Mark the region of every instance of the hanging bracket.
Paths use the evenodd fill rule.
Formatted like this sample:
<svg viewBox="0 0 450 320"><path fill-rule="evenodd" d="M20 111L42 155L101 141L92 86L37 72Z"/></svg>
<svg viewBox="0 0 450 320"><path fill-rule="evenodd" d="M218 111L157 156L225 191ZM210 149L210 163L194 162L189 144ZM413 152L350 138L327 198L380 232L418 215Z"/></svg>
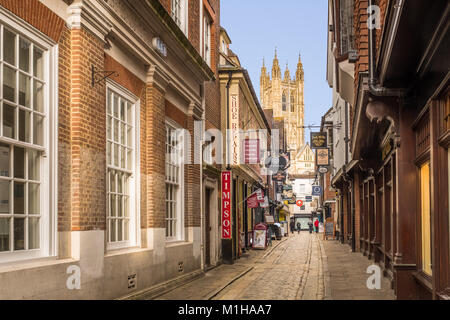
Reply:
<svg viewBox="0 0 450 320"><path fill-rule="evenodd" d="M92 87L96 87L94 86L99 83L112 76L117 77L119 76L119 73L116 71L100 71L96 69L94 65L93 64L91 69L92 71L92 79L91 77L92 84L91 82Z"/></svg>

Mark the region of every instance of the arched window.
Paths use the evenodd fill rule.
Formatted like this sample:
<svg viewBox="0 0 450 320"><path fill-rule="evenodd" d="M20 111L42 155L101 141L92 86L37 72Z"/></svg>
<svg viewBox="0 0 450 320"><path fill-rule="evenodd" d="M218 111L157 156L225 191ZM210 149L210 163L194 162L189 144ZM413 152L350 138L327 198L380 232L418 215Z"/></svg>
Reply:
<svg viewBox="0 0 450 320"><path fill-rule="evenodd" d="M291 107L291 112L295 112L295 96L292 92L291 95L290 103Z"/></svg>
<svg viewBox="0 0 450 320"><path fill-rule="evenodd" d="M287 105L286 95L287 94L283 93L282 100L282 109L283 111L287 111L287 110L286 103Z"/></svg>

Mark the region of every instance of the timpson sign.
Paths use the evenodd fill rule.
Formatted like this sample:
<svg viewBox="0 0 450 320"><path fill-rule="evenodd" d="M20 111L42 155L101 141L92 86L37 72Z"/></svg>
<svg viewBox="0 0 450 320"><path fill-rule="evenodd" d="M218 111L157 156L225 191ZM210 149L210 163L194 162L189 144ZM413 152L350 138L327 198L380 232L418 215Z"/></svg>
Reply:
<svg viewBox="0 0 450 320"><path fill-rule="evenodd" d="M222 173L222 239L232 239L231 232L231 172L227 171Z"/></svg>

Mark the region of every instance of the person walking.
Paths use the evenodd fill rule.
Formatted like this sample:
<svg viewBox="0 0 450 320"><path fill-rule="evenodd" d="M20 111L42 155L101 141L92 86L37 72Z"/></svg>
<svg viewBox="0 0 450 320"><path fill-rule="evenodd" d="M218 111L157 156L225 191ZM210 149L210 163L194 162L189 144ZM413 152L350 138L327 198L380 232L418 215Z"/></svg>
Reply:
<svg viewBox="0 0 450 320"><path fill-rule="evenodd" d="M319 233L319 221L317 218L314 223L315 229L316 229L316 233Z"/></svg>
<svg viewBox="0 0 450 320"><path fill-rule="evenodd" d="M309 232L311 234L312 234L313 228L313 224L312 219L308 222Z"/></svg>
<svg viewBox="0 0 450 320"><path fill-rule="evenodd" d="M299 235L301 231L301 225L299 221L297 224L297 229Z"/></svg>
<svg viewBox="0 0 450 320"><path fill-rule="evenodd" d="M294 220L291 220L290 223L290 230L292 234L294 233L295 229L295 224Z"/></svg>

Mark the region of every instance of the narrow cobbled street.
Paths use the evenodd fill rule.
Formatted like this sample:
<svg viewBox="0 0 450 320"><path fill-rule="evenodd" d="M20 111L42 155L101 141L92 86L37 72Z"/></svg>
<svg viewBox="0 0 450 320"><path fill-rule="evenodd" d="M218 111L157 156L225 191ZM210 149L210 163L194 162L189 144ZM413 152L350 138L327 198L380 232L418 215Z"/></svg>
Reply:
<svg viewBox="0 0 450 320"><path fill-rule="evenodd" d="M342 245L335 241L326 241L322 240L323 235L310 234L306 231L273 243L272 247L265 251L251 251L232 265L222 265L208 272L201 278L158 296L148 296L144 294L134 299L179 300L332 300L386 300L395 299L389 283L384 277L381 281L381 290L369 290L366 285L367 280L370 275L366 273L367 267L373 263L359 253L351 253L347 245Z"/></svg>

